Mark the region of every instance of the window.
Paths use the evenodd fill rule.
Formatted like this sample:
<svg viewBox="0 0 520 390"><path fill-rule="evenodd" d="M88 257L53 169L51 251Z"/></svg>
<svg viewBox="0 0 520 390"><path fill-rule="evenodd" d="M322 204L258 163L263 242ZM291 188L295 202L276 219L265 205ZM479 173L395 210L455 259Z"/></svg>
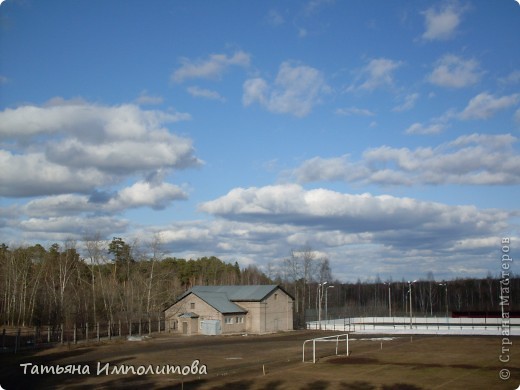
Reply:
<svg viewBox="0 0 520 390"><path fill-rule="evenodd" d="M278 295L276 292L274 295L274 299L277 300L278 296Z"/></svg>
<svg viewBox="0 0 520 390"><path fill-rule="evenodd" d="M195 309L195 304L193 301L191 304L190 302L190 307L191 309Z"/></svg>
<svg viewBox="0 0 520 390"><path fill-rule="evenodd" d="M233 317L225 317L225 324L233 324Z"/></svg>
<svg viewBox="0 0 520 390"><path fill-rule="evenodd" d="M236 320L236 322L237 324L244 323L244 318L243 316L239 317L237 315Z"/></svg>

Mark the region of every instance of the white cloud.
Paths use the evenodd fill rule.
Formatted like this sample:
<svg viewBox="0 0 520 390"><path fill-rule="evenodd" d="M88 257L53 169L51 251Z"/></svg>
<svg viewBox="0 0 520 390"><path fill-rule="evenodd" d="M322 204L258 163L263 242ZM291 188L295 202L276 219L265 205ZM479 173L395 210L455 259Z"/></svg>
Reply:
<svg viewBox="0 0 520 390"><path fill-rule="evenodd" d="M315 157L306 161L293 171L284 173L293 178L300 183L305 183L323 181L359 181L366 177L370 172L368 168L361 165L349 161L349 156L345 155L340 157L327 158Z"/></svg>
<svg viewBox="0 0 520 390"><path fill-rule="evenodd" d="M348 107L346 108L338 108L335 112L336 114L346 116L356 115L363 116L373 116L376 114L370 110L354 107Z"/></svg>
<svg viewBox="0 0 520 390"><path fill-rule="evenodd" d="M333 232L338 245L343 245L353 239L352 235L357 235L358 242L364 234L364 239L373 244L381 244L403 250L408 247L425 248L438 251L462 240L496 234L505 227L509 216L507 212L495 210L480 210L473 206L454 206L386 195L376 196L367 193L361 194L346 194L324 189L305 190L300 186L291 184L260 187L236 188L220 198L201 204L200 210L230 221L236 221L254 226L255 224L285 227L293 231L292 238L310 230L313 236L320 232ZM320 239L330 242L324 233Z"/></svg>
<svg viewBox="0 0 520 390"><path fill-rule="evenodd" d="M288 62L285 62L280 65L279 71L272 87L264 80L260 78L246 80L243 86L243 104L247 106L256 102L262 105L270 111L277 113L287 113L301 117L308 115L316 104L318 104L322 95L329 90L322 73L316 69L305 65L294 65Z"/></svg>
<svg viewBox="0 0 520 390"><path fill-rule="evenodd" d="M415 105L420 96L418 93L414 93L406 95L403 103L393 108L392 110L396 112L400 112L407 111L413 108Z"/></svg>
<svg viewBox="0 0 520 390"><path fill-rule="evenodd" d="M141 105L157 105L162 104L164 100L162 97L158 96L153 96L148 94L147 91L142 91L138 98L135 100L136 104Z"/></svg>
<svg viewBox="0 0 520 390"><path fill-rule="evenodd" d="M422 38L429 41L436 40L446 40L451 38L455 35L456 30L460 23L462 14L465 12L465 8L460 7L453 3L449 3L441 6L431 7L422 13L425 17L425 31L422 36Z"/></svg>
<svg viewBox="0 0 520 390"><path fill-rule="evenodd" d="M169 205L172 201L187 199L187 194L180 187L169 183L160 182L156 184L146 181L138 181L130 186L111 193L101 194L82 195L76 194L66 194L43 197L29 201L27 204L20 209L23 214L31 218L37 218L41 219L68 216L77 216L82 215L88 219L93 214L108 214L120 213L128 209L132 209L142 207L149 207L156 210L162 209Z"/></svg>
<svg viewBox="0 0 520 390"><path fill-rule="evenodd" d="M82 240L88 231L96 231L102 236L113 234L119 232L123 232L127 229L129 224L127 220L106 216L90 216L86 218L83 216L58 216L60 217L38 218L30 218L19 223L19 227L23 233L19 239L42 240L53 242L65 241L69 239Z"/></svg>
<svg viewBox="0 0 520 390"><path fill-rule="evenodd" d="M433 84L444 87L457 88L465 87L476 84L480 79L483 73L479 68L479 63L473 59L466 60L454 55L446 54L435 63L435 67L431 74L428 76L428 80Z"/></svg>
<svg viewBox="0 0 520 390"><path fill-rule="evenodd" d="M348 88L348 91L363 90L371 91L377 88L388 86L392 86L394 83L394 73L402 64L402 62L384 58L371 59L368 64L360 70L355 83Z"/></svg>
<svg viewBox="0 0 520 390"><path fill-rule="evenodd" d="M108 138L116 140L121 139L138 138L144 136L152 130L160 130L164 124L177 122L190 119L190 115L186 113L170 112L155 110L143 110L136 105L128 104L117 106L104 106L78 101L63 101L60 97L52 100L43 106L25 105L13 109L8 108L0 113L0 139L12 138L18 140L33 136L63 134L70 136L74 135L83 139Z"/></svg>
<svg viewBox="0 0 520 390"><path fill-rule="evenodd" d="M2 171L2 180L0 180L0 195L11 197L43 195L72 192L87 192L97 186L105 184L110 178L101 172L93 168L85 167L74 169L51 162L47 158L42 152L34 152L21 155L12 153L6 150L0 150L0 171Z"/></svg>
<svg viewBox="0 0 520 390"><path fill-rule="evenodd" d="M163 209L174 200L186 199L187 195L182 189L175 185L168 183L160 183L156 185L149 182L141 181L135 183L131 186L123 189L113 198L108 203L108 208L119 208L123 209L130 208L142 207L146 206L155 209Z"/></svg>
<svg viewBox="0 0 520 390"><path fill-rule="evenodd" d="M108 184L116 184L122 179L132 175L144 175L164 169L182 169L199 165L201 161L195 157L191 140L173 135L165 128L165 124L190 118L187 114L172 113L160 111L145 111L134 105L126 105L110 107L78 102L64 102L56 98L48 106L24 106L0 112L0 139L10 142L19 141L16 152L0 149L0 170L5 173L0 185L0 194L7 196L29 196L59 194L74 192L89 193L96 187ZM31 142L37 137L37 142Z"/></svg>
<svg viewBox="0 0 520 390"><path fill-rule="evenodd" d="M508 85L520 83L520 70L517 70L513 71L505 77L499 79L499 82L502 84L506 84Z"/></svg>
<svg viewBox="0 0 520 390"><path fill-rule="evenodd" d="M221 102L225 102L227 100L217 92L212 90L202 88L195 86L191 86L187 88L188 93L193 96L207 99L212 100L216 100Z"/></svg>
<svg viewBox="0 0 520 390"><path fill-rule="evenodd" d="M444 124L440 123L433 123L429 125L426 126L420 123L416 122L406 129L405 132L407 134L420 134L424 135L429 134L437 134L443 132L446 126Z"/></svg>
<svg viewBox="0 0 520 390"><path fill-rule="evenodd" d="M314 13L320 8L323 6L334 4L335 0L309 0L305 5L304 9L304 13L308 16L313 14Z"/></svg>
<svg viewBox="0 0 520 390"><path fill-rule="evenodd" d="M308 160L292 171L284 173L287 176L292 177L300 183L331 181L359 182L366 184L401 185L407 186L424 184L429 185L454 184L475 185L515 185L520 183L520 156L512 146L519 140L510 134L492 135L473 134L459 137L453 141L434 147L422 147L414 149L382 146L365 150L362 160L353 162L346 156L325 159L318 157Z"/></svg>
<svg viewBox="0 0 520 390"><path fill-rule="evenodd" d="M192 61L186 58L181 59L182 66L174 71L171 77L172 82L180 83L188 79L204 78L205 79L217 79L231 66L249 67L250 61L250 55L242 51L237 51L231 57L224 54L211 54L207 60Z"/></svg>
<svg viewBox="0 0 520 390"><path fill-rule="evenodd" d="M165 132L163 133L150 134L140 140L125 140L88 144L76 138L56 142L48 145L46 149L46 157L48 161L70 168L76 168L89 167L108 174L125 175L151 171L163 168L175 168L180 169L198 165L200 163L193 155L193 149L191 141Z"/></svg>
<svg viewBox="0 0 520 390"><path fill-rule="evenodd" d="M260 78L255 78L253 79L249 79L244 82L243 89L244 92L243 97L243 104L246 106L250 105L257 101L259 103L264 106L267 102L267 96L269 89L269 87L266 81Z"/></svg>
<svg viewBox="0 0 520 390"><path fill-rule="evenodd" d="M23 208L23 213L31 218L56 217L70 215L76 215L88 212L99 210L98 205L89 201L89 196L73 194L64 194L39 198L29 201Z"/></svg>
<svg viewBox="0 0 520 390"><path fill-rule="evenodd" d="M520 99L520 94L514 94L500 97L496 97L485 92L479 94L470 100L467 106L459 115L460 119L487 119L495 115L498 111L503 110L517 104Z"/></svg>
<svg viewBox="0 0 520 390"><path fill-rule="evenodd" d="M267 22L273 26L278 26L282 25L286 22L285 21L282 15L279 11L275 9L271 9L268 14L267 17Z"/></svg>

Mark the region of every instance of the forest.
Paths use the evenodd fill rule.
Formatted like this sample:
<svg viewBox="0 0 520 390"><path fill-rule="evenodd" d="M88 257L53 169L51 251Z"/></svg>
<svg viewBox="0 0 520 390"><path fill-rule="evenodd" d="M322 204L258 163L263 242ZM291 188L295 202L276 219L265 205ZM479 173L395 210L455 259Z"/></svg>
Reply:
<svg viewBox="0 0 520 390"><path fill-rule="evenodd" d="M318 257L313 249L307 247L291 250L281 264L268 263L265 273L253 264L241 269L238 262L227 263L213 256L194 259L184 259L166 256L162 252L159 238L145 245L134 242L130 244L116 236L110 241L95 237L80 242L68 241L45 248L40 244L10 248L5 244L0 244L0 324L14 326L64 325L68 327L76 324L156 319L185 291L195 285L218 285L279 284L295 298L294 311L295 328L303 327L306 321L317 319L318 305L328 308L320 318L339 318L357 316L407 315L411 296L413 313L418 316L444 316L454 311L469 311L496 312L500 310L500 278L490 275L483 279L458 279L438 282L431 273L411 285L406 281L359 280L355 283L346 283L335 280L327 258ZM520 279L512 275L509 281L508 311L520 310L515 298L520 288Z"/></svg>

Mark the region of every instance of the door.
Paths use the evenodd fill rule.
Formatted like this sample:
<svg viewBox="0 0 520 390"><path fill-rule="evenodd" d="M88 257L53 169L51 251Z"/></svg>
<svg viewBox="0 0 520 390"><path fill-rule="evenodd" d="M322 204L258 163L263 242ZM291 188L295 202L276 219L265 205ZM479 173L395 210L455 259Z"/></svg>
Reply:
<svg viewBox="0 0 520 390"><path fill-rule="evenodd" d="M186 322L182 322L182 332L183 334L187 334L188 332L188 323Z"/></svg>

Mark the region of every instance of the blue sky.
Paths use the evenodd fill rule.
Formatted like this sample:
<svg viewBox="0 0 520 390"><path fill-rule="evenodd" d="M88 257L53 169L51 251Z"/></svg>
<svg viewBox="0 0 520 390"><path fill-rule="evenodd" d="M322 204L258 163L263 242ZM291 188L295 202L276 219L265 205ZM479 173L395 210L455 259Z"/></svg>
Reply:
<svg viewBox="0 0 520 390"><path fill-rule="evenodd" d="M513 255L519 242L520 126L520 7L514 0L484 1L217 1L56 1L8 0L0 5L0 235L9 246L75 241L80 249L84 238L98 233L107 241L116 235L143 248L155 237L159 237L165 254L187 258L214 255L226 261L276 270L292 250L310 246L318 257L329 257L334 276L344 281L424 278L431 271L437 280L465 277L483 277L500 273L500 239L509 236Z"/></svg>

